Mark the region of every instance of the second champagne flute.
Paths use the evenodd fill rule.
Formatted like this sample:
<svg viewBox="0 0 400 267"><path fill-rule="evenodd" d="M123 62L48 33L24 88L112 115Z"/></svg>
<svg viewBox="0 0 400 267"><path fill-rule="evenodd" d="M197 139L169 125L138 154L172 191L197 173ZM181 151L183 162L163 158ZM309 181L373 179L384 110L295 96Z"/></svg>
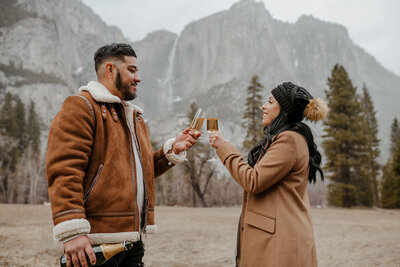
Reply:
<svg viewBox="0 0 400 267"><path fill-rule="evenodd" d="M210 108L207 113L207 132L210 133L214 131L218 131L219 130L218 125L217 111L216 108ZM211 157L208 161L216 161L215 153L215 149L212 148Z"/></svg>

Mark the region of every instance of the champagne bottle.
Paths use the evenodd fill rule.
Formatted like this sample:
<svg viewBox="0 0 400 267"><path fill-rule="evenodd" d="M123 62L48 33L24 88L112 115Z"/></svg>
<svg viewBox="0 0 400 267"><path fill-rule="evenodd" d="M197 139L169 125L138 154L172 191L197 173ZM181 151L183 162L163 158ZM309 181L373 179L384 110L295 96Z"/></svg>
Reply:
<svg viewBox="0 0 400 267"><path fill-rule="evenodd" d="M96 258L96 263L95 265L91 265L89 260L87 256L87 259L88 265L91 266L99 266L103 264L112 257L118 253L131 249L133 247L133 243L130 241L124 241L124 242L116 244L107 244L95 245L91 247L93 248ZM66 267L67 265L67 260L64 252L64 254L60 257L60 266L62 267Z"/></svg>

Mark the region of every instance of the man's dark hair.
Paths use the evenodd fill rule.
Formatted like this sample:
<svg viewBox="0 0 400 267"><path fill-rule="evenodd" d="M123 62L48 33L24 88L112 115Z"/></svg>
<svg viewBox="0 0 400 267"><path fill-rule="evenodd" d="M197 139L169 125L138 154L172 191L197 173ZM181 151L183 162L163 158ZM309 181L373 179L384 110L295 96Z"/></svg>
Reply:
<svg viewBox="0 0 400 267"><path fill-rule="evenodd" d="M113 43L101 47L94 53L95 71L97 72L100 65L105 59L114 58L124 61L124 56L132 56L136 58L137 57L135 52L132 47L128 44L122 43Z"/></svg>

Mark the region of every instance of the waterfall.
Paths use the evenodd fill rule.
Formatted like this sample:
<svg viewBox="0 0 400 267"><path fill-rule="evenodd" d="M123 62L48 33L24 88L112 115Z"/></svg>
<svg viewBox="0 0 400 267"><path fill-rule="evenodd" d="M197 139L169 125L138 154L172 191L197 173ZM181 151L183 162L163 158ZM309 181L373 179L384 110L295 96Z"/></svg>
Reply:
<svg viewBox="0 0 400 267"><path fill-rule="evenodd" d="M174 42L171 52L168 59L168 64L164 81L162 83L163 87L162 90L165 90L167 98L166 97L167 101L168 110L170 110L173 102L173 89L171 83L172 77L173 75L174 61L176 50L178 40L178 36Z"/></svg>

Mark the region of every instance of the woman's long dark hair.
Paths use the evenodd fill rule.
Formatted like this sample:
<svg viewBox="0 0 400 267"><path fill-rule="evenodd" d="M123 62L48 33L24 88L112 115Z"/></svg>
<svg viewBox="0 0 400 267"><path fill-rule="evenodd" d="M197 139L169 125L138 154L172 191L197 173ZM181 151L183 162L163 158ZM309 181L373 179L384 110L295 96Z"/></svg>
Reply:
<svg viewBox="0 0 400 267"><path fill-rule="evenodd" d="M264 156L270 146L276 139L281 132L286 131L293 131L298 133L302 135L305 139L307 143L309 151L309 164L310 168L309 172L308 181L314 183L316 182L316 171L320 172L321 180L324 180L323 172L320 166L321 164L321 154L317 149L312 132L309 126L302 122L289 122L288 117L286 112L281 110L280 114L278 116L273 122L270 126L264 127L264 132L267 136L253 148L251 150L248 155L248 164L253 168L258 159Z"/></svg>

